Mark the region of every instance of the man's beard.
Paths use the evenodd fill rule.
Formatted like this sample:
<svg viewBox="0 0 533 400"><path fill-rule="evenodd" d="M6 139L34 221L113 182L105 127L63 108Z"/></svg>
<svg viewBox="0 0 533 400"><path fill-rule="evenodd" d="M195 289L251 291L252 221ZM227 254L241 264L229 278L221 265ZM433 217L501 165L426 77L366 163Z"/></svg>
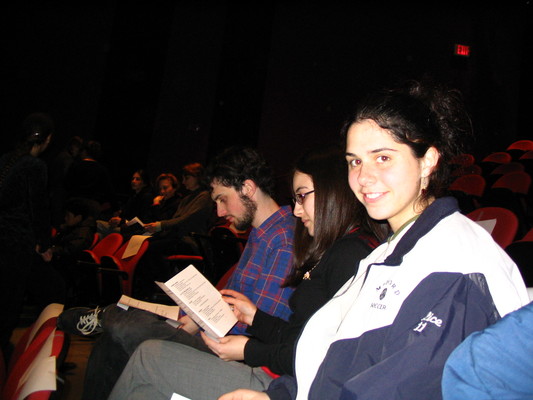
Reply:
<svg viewBox="0 0 533 400"><path fill-rule="evenodd" d="M234 220L234 224L236 229L242 231L248 230L252 224L253 220L254 220L257 209L257 204L253 200L246 196L241 193L239 196L245 208L245 212L242 218Z"/></svg>

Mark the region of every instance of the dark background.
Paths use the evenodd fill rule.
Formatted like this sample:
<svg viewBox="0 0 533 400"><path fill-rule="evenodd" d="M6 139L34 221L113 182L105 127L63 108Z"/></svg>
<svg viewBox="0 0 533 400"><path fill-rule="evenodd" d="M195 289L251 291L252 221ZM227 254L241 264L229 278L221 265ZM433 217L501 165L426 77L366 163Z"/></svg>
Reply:
<svg viewBox="0 0 533 400"><path fill-rule="evenodd" d="M530 119L532 83L532 13L529 1L478 7L447 2L436 5L411 6L339 1L134 1L117 0L104 2L23 1L1 7L2 107L0 153L7 150L9 137L29 112L45 111L55 119L57 134L45 157L52 158L72 135L100 141L118 191L128 191L131 172L144 166L154 175L167 170L178 174L182 165L195 161L204 163L225 146L236 143L257 146L274 166L279 179L283 182L292 162L304 149L316 143L338 139L339 128L356 101L368 91L406 77L419 77L427 73L464 91L478 139L473 152L480 156L506 147L514 140L533 137ZM455 43L471 46L470 58L453 56Z"/></svg>

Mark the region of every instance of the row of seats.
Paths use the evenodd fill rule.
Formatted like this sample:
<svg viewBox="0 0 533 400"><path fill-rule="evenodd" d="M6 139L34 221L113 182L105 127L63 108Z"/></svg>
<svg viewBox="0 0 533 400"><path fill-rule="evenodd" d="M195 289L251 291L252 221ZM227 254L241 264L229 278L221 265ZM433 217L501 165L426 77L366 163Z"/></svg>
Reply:
<svg viewBox="0 0 533 400"><path fill-rule="evenodd" d="M63 310L63 305L54 303L47 306L40 314L36 321L24 331L13 352L7 365L1 353L0 356L0 391L2 400L14 400L18 399L35 400L48 400L53 392L57 391L58 383L57 372L62 364L66 355L68 347L64 332L56 329L57 318Z"/></svg>
<svg viewBox="0 0 533 400"><path fill-rule="evenodd" d="M473 154L463 154L451 161L456 167L453 173L455 179L449 187L451 194L458 198L461 209L465 214L481 207L502 207L510 210L518 217L519 223L517 236L522 236L533 227L533 191L531 187L531 182L533 175L533 140L521 140L510 144L505 150L494 152L483 157L477 162Z"/></svg>
<svg viewBox="0 0 533 400"><path fill-rule="evenodd" d="M95 299L98 304L107 304L118 300L117 295L124 294L131 296L132 288L133 276L137 263L149 247L149 241L145 240L133 255L128 257L124 257L125 252L132 243L132 239L125 241L120 233L111 233L100 240L90 249L83 252L78 262L80 267L92 268L95 273L95 281L97 289L97 299Z"/></svg>
<svg viewBox="0 0 533 400"><path fill-rule="evenodd" d="M533 228L523 235L517 234L519 223L517 216L511 211L505 208L499 207L481 207L465 215L479 224L487 230L493 238L506 252L518 266L527 287L533 287Z"/></svg>
<svg viewBox="0 0 533 400"><path fill-rule="evenodd" d="M117 301L121 294L131 296L133 287L134 275L137 265L149 247L150 241L145 239L131 254L131 248L139 238L135 236L125 242L123 236L118 233L112 233L97 241L91 249L84 251L78 262L81 267L92 268L95 272L95 281L97 296L94 303L101 304L108 304ZM176 274L189 264L193 264L213 283L218 282L228 269L237 262L244 248L247 238L247 234L237 234L226 225L217 225L212 228L207 235L191 233L191 235L196 242L201 255L185 255L177 254L165 257Z"/></svg>
<svg viewBox="0 0 533 400"><path fill-rule="evenodd" d="M533 190L530 185L533 175L533 140L519 140L510 144L504 149L486 155L478 160L471 154L462 154L451 162L455 167L452 173L455 179L449 187L450 192L458 199L461 209L466 215L486 228L490 232L494 239L509 255L516 262L528 287L533 286Z"/></svg>

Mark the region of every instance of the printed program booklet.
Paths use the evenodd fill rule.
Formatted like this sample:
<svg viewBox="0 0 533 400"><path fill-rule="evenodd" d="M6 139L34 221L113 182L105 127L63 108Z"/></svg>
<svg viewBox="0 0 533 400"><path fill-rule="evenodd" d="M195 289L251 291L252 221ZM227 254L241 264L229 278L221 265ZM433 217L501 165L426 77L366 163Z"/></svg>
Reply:
<svg viewBox="0 0 533 400"><path fill-rule="evenodd" d="M237 323L237 319L230 307L222 298L221 293L192 265L190 265L165 283L160 282L156 282L180 307L184 311L211 337L215 339L224 337L233 326Z"/></svg>

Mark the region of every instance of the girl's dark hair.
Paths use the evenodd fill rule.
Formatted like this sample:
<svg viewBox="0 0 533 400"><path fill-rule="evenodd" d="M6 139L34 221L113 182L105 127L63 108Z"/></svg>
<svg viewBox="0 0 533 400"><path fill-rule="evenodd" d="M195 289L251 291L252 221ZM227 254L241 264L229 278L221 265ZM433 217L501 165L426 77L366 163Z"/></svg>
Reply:
<svg viewBox="0 0 533 400"><path fill-rule="evenodd" d="M410 81L394 89L380 91L364 99L359 105L355 113L345 122L342 132L345 137L351 125L364 120L372 120L380 127L388 131L397 142L408 145L412 150L415 157L422 158L430 147L435 147L439 153L440 157L438 163L430 176L428 186L419 199L421 204L426 204L430 198L437 198L444 195L448 186L450 177L449 162L455 156L465 151L465 146L472 136L471 121L465 109L460 92L435 83L428 80L424 82Z"/></svg>
<svg viewBox="0 0 533 400"><path fill-rule="evenodd" d="M301 282L303 275L317 264L326 250L330 248L336 240L358 227L365 232L381 238L380 230L377 224L368 217L365 209L352 192L348 184L348 170L341 146L329 145L308 151L295 163L294 172L299 172L309 175L313 181L315 201L314 214L314 237L310 236L303 224L298 220L295 233L295 243L293 253L294 266L291 273L286 279L283 286L295 286Z"/></svg>
<svg viewBox="0 0 533 400"><path fill-rule="evenodd" d="M47 114L38 112L30 114L23 121L22 126L14 136L15 144L15 148L6 156L7 158L4 165L0 170L0 188L2 187L6 177L11 169L21 157L29 154L34 145L38 145L44 143L49 136L54 133L54 123L51 117Z"/></svg>

